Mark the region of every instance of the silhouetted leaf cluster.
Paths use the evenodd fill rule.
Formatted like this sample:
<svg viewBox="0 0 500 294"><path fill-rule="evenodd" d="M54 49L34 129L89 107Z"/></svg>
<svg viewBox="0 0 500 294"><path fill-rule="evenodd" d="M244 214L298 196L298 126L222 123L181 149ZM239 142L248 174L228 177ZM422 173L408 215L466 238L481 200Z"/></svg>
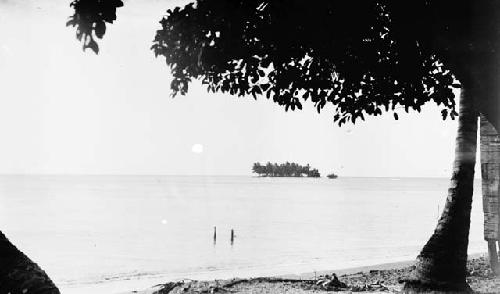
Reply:
<svg viewBox="0 0 500 294"><path fill-rule="evenodd" d="M120 0L75 0L70 5L75 11L73 15L69 19L66 24L68 26L76 27L76 38L83 43L83 50L90 48L96 55L99 51L99 47L94 37L101 39L104 35L106 31L106 23L113 23L116 19L116 8L123 6L123 2Z"/></svg>
<svg viewBox="0 0 500 294"><path fill-rule="evenodd" d="M289 110L301 109L304 102L310 100L320 112L328 103L334 105L334 120L340 125L348 121L354 122L366 115L380 115L384 111L393 111L396 120L399 109L420 111L422 105L431 100L441 106L443 118L456 116L453 87L461 87L455 77L464 82L462 63L467 63L471 44L482 45L488 34L478 37L471 30L472 1L455 2L447 0L421 1L387 1L381 0L347 1L318 0L313 2L301 0L199 0L193 4L167 11L167 15L160 21L161 29L157 31L152 48L156 56L164 56L174 76L171 86L174 94L186 94L191 79L200 79L210 92L221 92L241 96L250 95L255 97L263 95ZM481 23L480 29L492 24ZM489 3L492 7L498 10L498 5Z"/></svg>
<svg viewBox="0 0 500 294"><path fill-rule="evenodd" d="M419 111L426 102L433 101L440 106L443 119L456 117L453 87L465 86L477 96L478 107L496 127L500 128L500 84L496 78L500 69L500 25L500 0L427 0L417 1L359 0L347 1L329 0L199 0L195 3L167 11L167 15L160 21L161 27L156 33L152 48L156 56L164 56L174 78L170 84L174 94L186 94L192 79L200 79L210 92L221 92L241 96L265 96L287 109L301 109L304 102L311 101L319 112L327 105L333 106L334 120L340 125L362 119L367 115L379 116L385 111L392 111L395 119L399 118L398 112L413 110ZM104 35L106 24L114 21L116 8L122 6L121 0L76 0L71 5L76 11L67 24L77 27L77 37L84 42L84 48L90 48L97 53L98 47L93 36L100 38Z"/></svg>

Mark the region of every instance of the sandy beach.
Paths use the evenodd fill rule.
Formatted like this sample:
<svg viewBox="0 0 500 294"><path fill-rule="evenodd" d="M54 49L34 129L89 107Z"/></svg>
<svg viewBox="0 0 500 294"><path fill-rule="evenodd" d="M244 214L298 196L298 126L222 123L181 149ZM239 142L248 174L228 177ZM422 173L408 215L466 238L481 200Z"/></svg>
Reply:
<svg viewBox="0 0 500 294"><path fill-rule="evenodd" d="M210 293L285 293L300 294L305 293L360 292L383 293L396 293L402 291L404 280L410 278L414 267L414 261L407 261L403 262L390 263L330 271L308 273L275 277L263 277L244 279L237 279L202 281L190 280L176 281L158 285L146 290L126 292L121 294L147 294ZM493 275L490 269L486 256L482 254L476 254L469 257L467 282L476 293L500 293L500 278Z"/></svg>

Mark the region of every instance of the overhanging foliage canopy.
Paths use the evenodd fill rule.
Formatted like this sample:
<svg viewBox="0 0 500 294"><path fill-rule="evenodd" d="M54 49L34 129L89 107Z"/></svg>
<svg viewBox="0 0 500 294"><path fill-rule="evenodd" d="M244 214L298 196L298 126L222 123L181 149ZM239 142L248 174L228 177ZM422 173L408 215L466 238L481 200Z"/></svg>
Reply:
<svg viewBox="0 0 500 294"><path fill-rule="evenodd" d="M319 111L329 104L334 105L334 119L340 124L370 115L380 115L383 111L418 110L428 101L433 101L442 107L443 118L456 115L452 89L459 84L475 91L478 107L496 127L500 126L499 85L500 59L498 55L500 26L498 26L500 1L492 0L453 1L449 0L396 1L384 0L342 1L324 0L199 0L193 4L167 11L167 15L160 21L161 29L157 31L152 49L157 56L164 56L174 75L171 87L174 93L186 94L190 81L200 79L211 92L225 92L236 95L264 95L288 109L302 108L304 101L312 101ZM114 18L108 19L101 8L104 2L115 10L122 5L120 0L77 0L73 3L75 15L90 15L95 17L81 17L71 23L92 36L102 37L102 26L92 20L96 17L111 23ZM97 44L88 47L97 52ZM93 2L93 10L80 7L91 7Z"/></svg>
<svg viewBox="0 0 500 294"><path fill-rule="evenodd" d="M71 2L70 6L74 8L75 12L69 19L65 25L76 27L76 38L83 43L83 49L91 48L96 54L100 51L98 45L94 38L94 36L100 39L103 37L106 31L106 23L113 23L116 19L116 9L123 6L123 2L120 0L75 0Z"/></svg>
<svg viewBox="0 0 500 294"><path fill-rule="evenodd" d="M263 1L203 0L180 9L169 10L166 17L161 21L162 29L157 32L153 47L155 54L164 56L171 67L174 78L171 85L174 93L186 94L191 78L201 79L210 92L217 91L240 95L264 95L288 109L302 108L303 101L311 100L319 111L329 103L335 105L334 119L340 124L370 115L381 115L383 110L414 109L418 111L424 103L432 100L443 107L443 117L456 115L452 87L454 79L450 71L445 68L432 51L408 39L398 23L390 15L391 5L377 1L290 1Z"/></svg>

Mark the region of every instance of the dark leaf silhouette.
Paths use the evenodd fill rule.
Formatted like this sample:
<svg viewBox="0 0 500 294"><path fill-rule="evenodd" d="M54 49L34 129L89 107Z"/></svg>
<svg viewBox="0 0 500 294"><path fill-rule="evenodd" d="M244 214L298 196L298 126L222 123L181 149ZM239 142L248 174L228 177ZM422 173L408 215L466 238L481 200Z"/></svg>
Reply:
<svg viewBox="0 0 500 294"><path fill-rule="evenodd" d="M419 111L424 104L432 100L443 109L456 113L452 89L474 80L470 69L484 64L483 57L495 64L498 28L495 24L499 4L494 1L455 1L447 0L425 1L386 1L382 0L358 1L316 1L312 3L300 0L280 1L262 1L200 0L193 4L167 11L167 15L160 21L161 27L156 33L152 48L156 56L163 56L171 69L174 79L181 80L188 78L200 79L212 91L228 93L240 96L254 95L252 86L259 85L266 97L289 109L296 99L312 101L319 112L328 104L333 104L337 122L352 122L361 115L379 115L383 111L391 111L400 106ZM480 103L486 113L492 110L482 105L498 103L498 93L494 98L490 92ZM486 75L494 70L482 68L477 75ZM181 92L173 87L174 95Z"/></svg>
<svg viewBox="0 0 500 294"><path fill-rule="evenodd" d="M106 23L113 23L116 18L116 8L123 6L123 2L120 0L75 0L70 5L75 11L73 15L69 19L66 24L68 26L76 27L76 38L83 43L83 49L91 49L94 53L98 54L99 50L99 47L93 36L102 39L106 31Z"/></svg>
<svg viewBox="0 0 500 294"><path fill-rule="evenodd" d="M157 31L152 48L156 56L164 56L171 68L174 79L196 78L215 91L224 92L241 96L247 95L258 96L252 86L259 85L266 97L283 106L285 110L299 108L297 101L311 99L319 113L327 104L334 104L335 120L341 124L349 121L353 122L362 115L378 115L383 109L388 110L400 105L419 110L421 105L431 100L441 103L444 107L453 111L455 107L453 96L447 95L455 79L431 48L420 46L431 41L423 37L410 40L398 28L400 19L391 17L391 11L404 8L381 1L369 1L361 5L336 1L317 1L312 5L306 1L213 1L205 0L169 11L161 21L162 28ZM181 92L176 88L172 88L175 94ZM407 21L417 21L414 16ZM421 10L431 8L417 6ZM411 13L405 10L397 13ZM430 30L429 25L422 28Z"/></svg>

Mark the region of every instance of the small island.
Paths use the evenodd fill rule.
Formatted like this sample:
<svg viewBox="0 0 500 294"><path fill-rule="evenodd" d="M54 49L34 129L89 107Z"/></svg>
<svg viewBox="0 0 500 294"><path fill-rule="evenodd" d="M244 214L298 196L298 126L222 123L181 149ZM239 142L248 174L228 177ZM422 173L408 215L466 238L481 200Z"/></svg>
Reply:
<svg viewBox="0 0 500 294"><path fill-rule="evenodd" d="M253 173L257 173L261 177L302 177L304 176L317 178L321 176L318 170L310 167L310 165L302 166L296 163L292 163L288 162L280 164L267 162L265 165L258 163L254 163L252 170Z"/></svg>

